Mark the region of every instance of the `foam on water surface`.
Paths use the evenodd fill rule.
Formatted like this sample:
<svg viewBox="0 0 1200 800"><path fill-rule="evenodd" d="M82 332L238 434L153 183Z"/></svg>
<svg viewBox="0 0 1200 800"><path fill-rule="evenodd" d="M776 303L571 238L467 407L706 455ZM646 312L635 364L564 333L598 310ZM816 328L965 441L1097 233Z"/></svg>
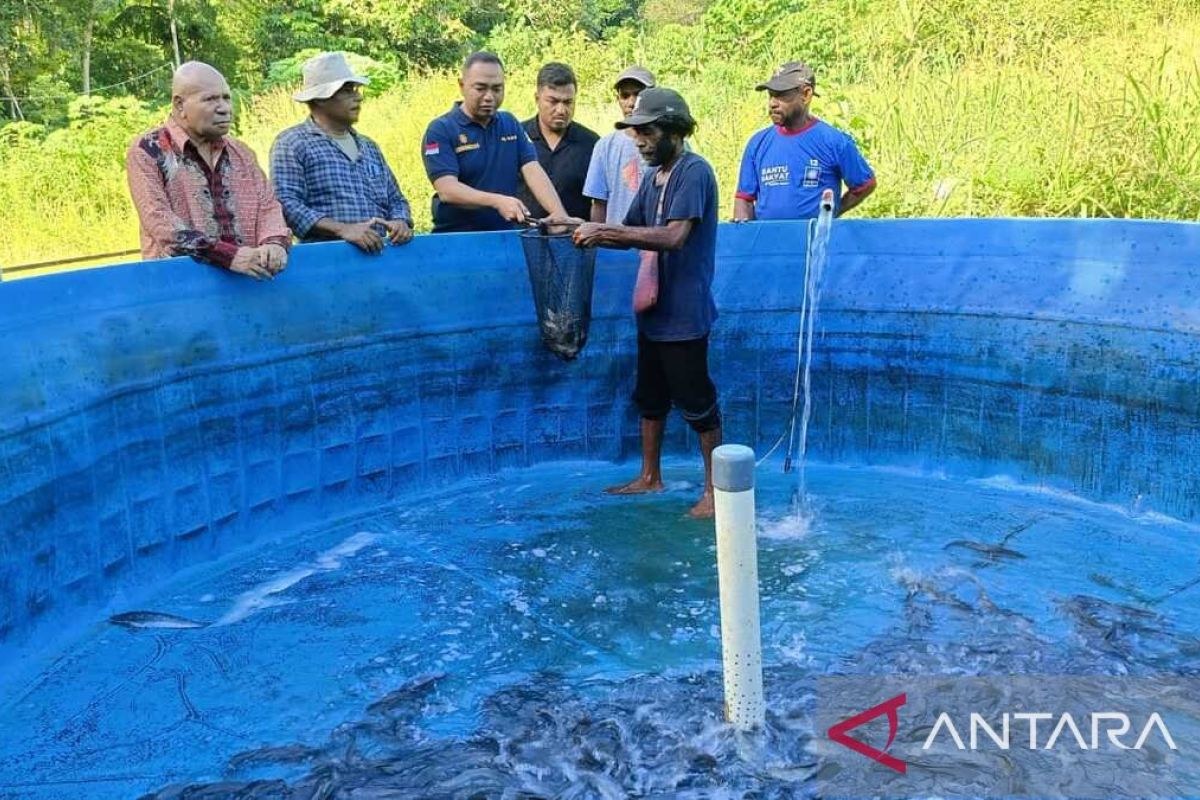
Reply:
<svg viewBox="0 0 1200 800"><path fill-rule="evenodd" d="M5 724L0 732L0 798L56 798L73 791L100 800L170 792L170 785L228 781L247 797L312 797L327 766L337 761L340 786L443 796L516 792L595 796L752 790L780 798L810 778L815 765L806 753L813 676L834 673L944 672L1136 674L1200 669L1200 625L1192 611L1200 591L1200 541L1176 524L995 482L967 483L888 471L810 465L802 504L796 504L796 479L769 463L759 470L758 489L764 654L772 726L760 748L749 755L721 722L717 591L713 526L684 516L699 485L698 459L668 462L668 492L635 498L610 498L601 489L628 477L629 467L587 463L548 465L469 482L306 535L247 550L163 586L145 610L221 623L194 630L117 628L98 615L89 634L61 652L37 654L33 668L7 679L0 694ZM271 795L245 789L253 780L278 781Z"/></svg>

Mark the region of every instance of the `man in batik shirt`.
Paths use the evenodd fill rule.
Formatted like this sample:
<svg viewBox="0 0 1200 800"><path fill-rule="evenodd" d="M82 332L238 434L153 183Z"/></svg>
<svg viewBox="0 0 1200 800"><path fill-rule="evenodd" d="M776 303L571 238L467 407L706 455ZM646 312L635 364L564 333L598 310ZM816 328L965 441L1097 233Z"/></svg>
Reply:
<svg viewBox="0 0 1200 800"><path fill-rule="evenodd" d="M278 202L252 151L244 144L227 135L232 121L231 92L222 74L207 64L189 61L175 72L172 89L172 112L165 125L135 138L127 154L127 174L131 195L140 220L142 257L147 259L186 255L256 279L272 278L286 267L291 237Z"/></svg>

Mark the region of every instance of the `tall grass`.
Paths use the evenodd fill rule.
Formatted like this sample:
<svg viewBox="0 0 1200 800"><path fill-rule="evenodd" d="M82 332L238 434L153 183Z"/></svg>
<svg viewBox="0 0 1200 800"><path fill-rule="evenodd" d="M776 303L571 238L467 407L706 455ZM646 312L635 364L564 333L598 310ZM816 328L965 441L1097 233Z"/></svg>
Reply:
<svg viewBox="0 0 1200 800"><path fill-rule="evenodd" d="M945 19L950 2L837 0L870 6L847 35L858 47L841 49L818 66L821 97L814 103L815 114L853 133L878 173L878 190L856 213L868 216L1098 216L1200 220L1200 10L1163 3L1132 17L1102 0L1068 8L1054 0L1030 0L1046 12L1022 27L987 4L953 0L973 21L954 26ZM137 247L136 222L125 188L121 162L130 137L162 114L157 112L76 125L44 139L0 138L0 265ZM701 125L694 146L714 164L721 187L723 216L729 216L742 148L750 133L767 123L764 97L752 89L787 51L779 41L753 59L720 58L706 52L699 38L686 53L688 29L675 27L649 37L630 34L602 47L575 35L512 46L577 65L582 84L577 119L601 133L609 132L618 113L607 83L618 68L634 59L660 70L660 77L684 93ZM430 188L421 164L420 143L427 121L447 110L458 94L453 74L416 76L366 103L360 129L380 143L414 208L418 228L428 229ZM241 110L237 128L265 166L271 142L278 131L304 118L304 109L279 91L252 98ZM523 118L532 114L534 65L511 68L506 107ZM983 24L991 25L992 39L978 32Z"/></svg>

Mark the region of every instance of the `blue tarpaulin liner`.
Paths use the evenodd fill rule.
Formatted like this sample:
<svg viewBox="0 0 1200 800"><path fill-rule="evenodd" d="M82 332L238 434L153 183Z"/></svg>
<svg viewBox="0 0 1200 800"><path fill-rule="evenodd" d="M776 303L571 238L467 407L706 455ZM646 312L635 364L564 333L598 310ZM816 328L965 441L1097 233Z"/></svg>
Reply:
<svg viewBox="0 0 1200 800"><path fill-rule="evenodd" d="M537 230L522 232L522 241L542 339L548 349L565 360L575 359L586 345L590 324L596 250L576 247L569 234L549 235Z"/></svg>
<svg viewBox="0 0 1200 800"><path fill-rule="evenodd" d="M637 459L640 455L639 416L632 404L638 336L629 305L639 259L636 251L596 250L588 358L560 365L537 344L521 236L499 232L425 236L372 257L343 242L298 245L284 274L261 283L183 257L0 282L0 681L15 645L90 622L88 614L120 597L124 612L157 582L237 548L352 516L465 478L552 461ZM1200 224L1126 220L849 220L833 223L813 354L809 458L833 463L881 465L977 480L999 477L1100 502L1200 523L1200 275ZM710 367L720 395L725 437L766 452L790 421L802 290L805 222L721 224L713 291L721 314L710 339ZM663 452L696 454L694 434L677 420L667 427Z"/></svg>

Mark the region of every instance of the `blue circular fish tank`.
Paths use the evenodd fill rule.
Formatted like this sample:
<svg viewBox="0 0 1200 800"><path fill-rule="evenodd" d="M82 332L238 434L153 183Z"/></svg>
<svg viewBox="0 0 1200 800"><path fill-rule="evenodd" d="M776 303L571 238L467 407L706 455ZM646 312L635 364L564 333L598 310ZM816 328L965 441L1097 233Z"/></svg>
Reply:
<svg viewBox="0 0 1200 800"><path fill-rule="evenodd" d="M802 482L777 453L758 466L759 552L767 727L750 738L724 724L713 524L684 518L703 480L695 437L677 417L668 422L665 493L616 499L601 492L637 467L638 421L630 400L636 348L630 301L637 254L599 253L587 349L565 362L542 346L517 234L426 235L373 259L341 243L297 247L284 275L263 285L180 258L0 283L0 798L816 797L825 759L814 746L813 680L825 675L1200 675L1200 277L1200 225L1162 222L1043 220L837 221L832 230L813 346L807 456ZM729 441L766 453L791 421L806 238L802 222L721 226L711 358Z"/></svg>

